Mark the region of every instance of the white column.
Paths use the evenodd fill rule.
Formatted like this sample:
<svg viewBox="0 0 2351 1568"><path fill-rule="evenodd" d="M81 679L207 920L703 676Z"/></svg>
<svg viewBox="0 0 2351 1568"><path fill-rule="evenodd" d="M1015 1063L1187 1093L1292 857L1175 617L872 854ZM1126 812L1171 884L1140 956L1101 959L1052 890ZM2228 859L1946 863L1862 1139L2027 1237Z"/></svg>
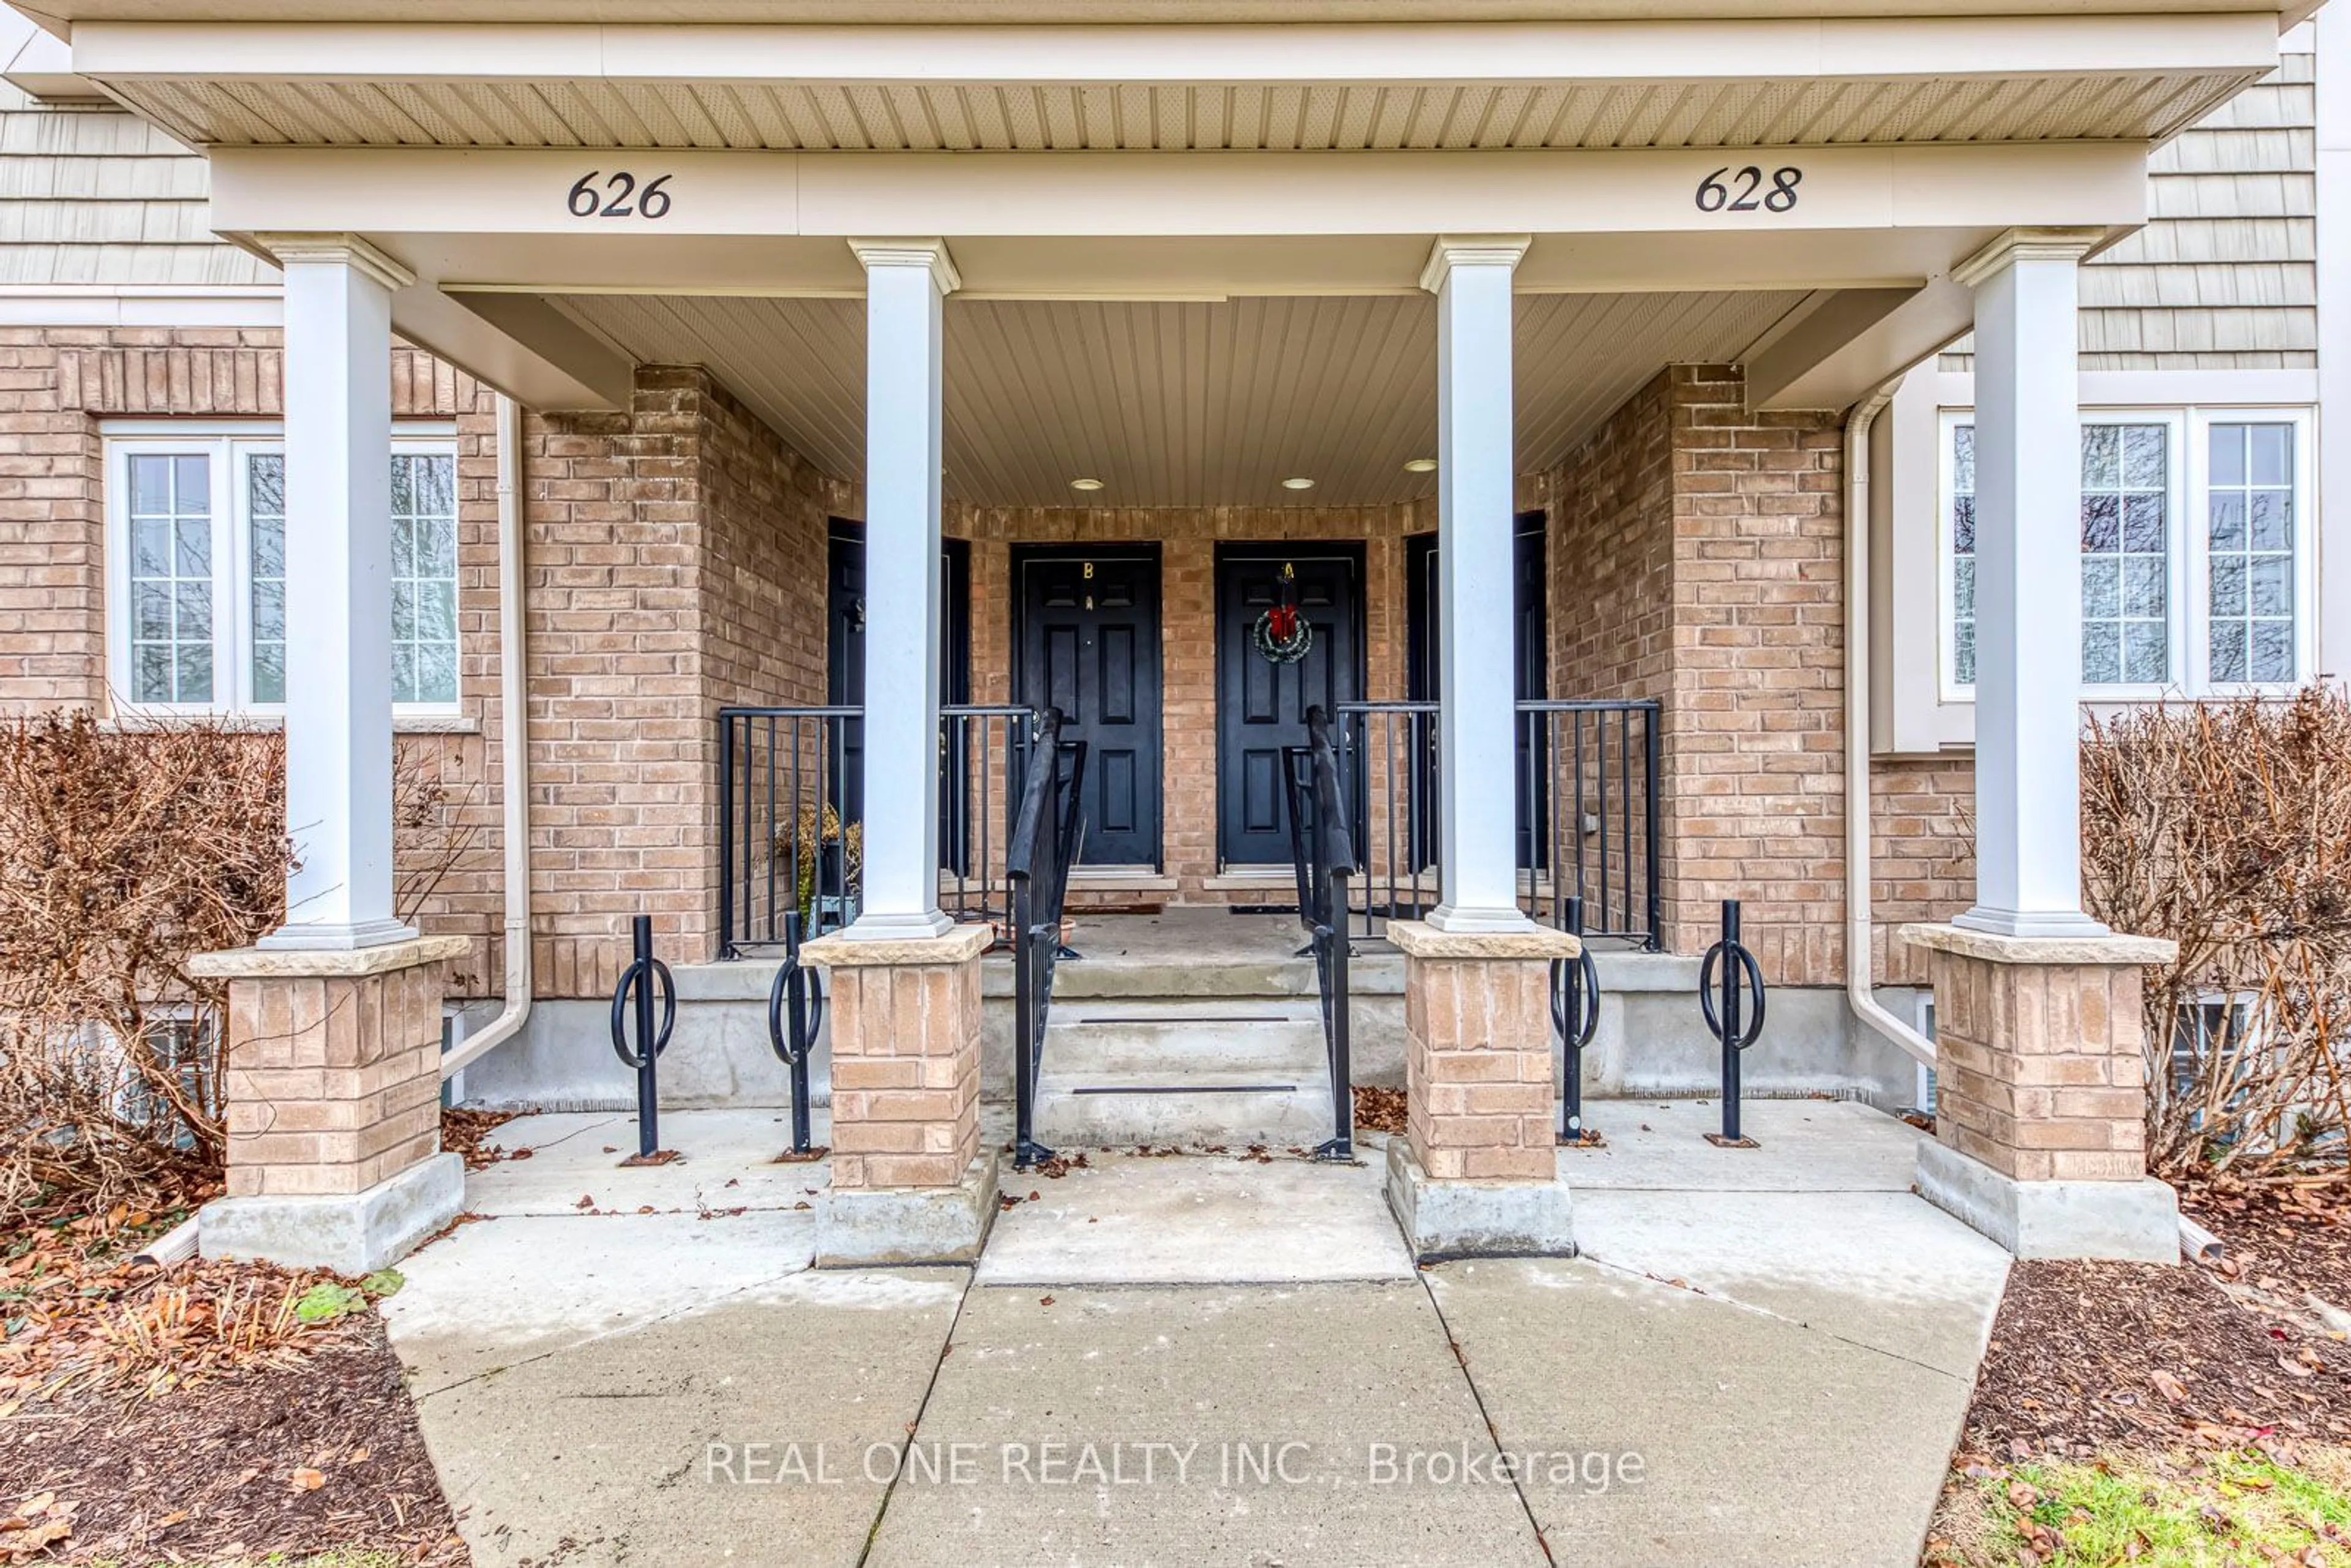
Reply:
<svg viewBox="0 0 2351 1568"><path fill-rule="evenodd" d="M2077 276L2080 258L2098 236L2095 230L2014 230L1954 268L1953 277L1975 289L1976 702L1976 905L1956 923L1970 928L2017 936L2077 936L2105 932L2081 907L2079 768L2081 664L2080 444L2077 364Z"/></svg>
<svg viewBox="0 0 2351 1568"><path fill-rule="evenodd" d="M930 240L851 240L867 276L866 612L862 884L860 914L844 935L855 939L891 940L940 936L953 924L938 908L938 810L943 298L960 283L943 241Z"/></svg>
<svg viewBox="0 0 2351 1568"><path fill-rule="evenodd" d="M354 235L262 236L284 269L287 821L300 866L290 878L287 922L260 945L283 948L354 948L415 936L393 914L390 488L392 295L414 280L406 269Z"/></svg>
<svg viewBox="0 0 2351 1568"><path fill-rule="evenodd" d="M1428 917L1431 926L1449 932L1516 931L1532 926L1516 903L1515 702L1513 525L1515 493L1512 358L1514 269L1530 243L1526 235L1438 237L1422 276L1421 286L1437 295L1438 312L1439 490L1440 903Z"/></svg>

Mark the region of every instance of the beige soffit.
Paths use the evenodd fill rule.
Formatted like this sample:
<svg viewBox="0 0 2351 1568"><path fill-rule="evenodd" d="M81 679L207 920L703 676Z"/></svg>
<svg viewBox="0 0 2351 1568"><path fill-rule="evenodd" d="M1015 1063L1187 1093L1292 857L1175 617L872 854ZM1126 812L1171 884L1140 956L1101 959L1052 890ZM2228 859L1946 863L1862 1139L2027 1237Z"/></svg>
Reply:
<svg viewBox="0 0 2351 1568"><path fill-rule="evenodd" d="M433 24L220 26L82 21L74 28L73 67L189 141L209 144L620 147L800 150L1446 150L2161 138L2190 122L2276 63L2274 14L2064 15L1846 18L1754 13L1751 20L1677 21L1648 10L1637 20L1353 27L1286 19L1287 26L960 27L664 26L699 13L653 3L627 26Z"/></svg>
<svg viewBox="0 0 2351 1568"><path fill-rule="evenodd" d="M1012 25L1251 23L1263 21L1270 0L496 0L500 21L536 23L591 23ZM2168 14L2220 11L2273 13L2279 7L2254 0L2071 0L2036 6L2026 0L1279 0L1286 19L1298 22L1525 22L1668 16L1687 18L2063 14ZM76 20L247 22L480 21L486 6L478 0L26 0L17 7L56 27Z"/></svg>
<svg viewBox="0 0 2351 1568"><path fill-rule="evenodd" d="M1384 505L1433 495L1432 476L1405 473L1404 462L1433 452L1437 427L1435 309L1426 297L1245 298L1221 301L949 301L946 381L947 491L955 499L988 506ZM862 306L853 300L597 294L558 297L558 307L639 361L705 363L797 448L827 471L853 478L862 470ZM1804 298L1794 291L1522 296L1516 344L1520 468L1548 467L1666 363L1733 361ZM1284 492L1279 480L1301 474L1318 481L1311 493ZM1101 477L1102 490L1078 497L1070 479Z"/></svg>
<svg viewBox="0 0 2351 1568"><path fill-rule="evenodd" d="M1200 150L1300 151L1663 148L1938 141L2162 139L2191 122L2260 72L1864 81L1779 80L1551 87L1430 86L806 86L755 82L620 84L584 79L484 82L110 79L110 91L178 136L197 144L907 151Z"/></svg>

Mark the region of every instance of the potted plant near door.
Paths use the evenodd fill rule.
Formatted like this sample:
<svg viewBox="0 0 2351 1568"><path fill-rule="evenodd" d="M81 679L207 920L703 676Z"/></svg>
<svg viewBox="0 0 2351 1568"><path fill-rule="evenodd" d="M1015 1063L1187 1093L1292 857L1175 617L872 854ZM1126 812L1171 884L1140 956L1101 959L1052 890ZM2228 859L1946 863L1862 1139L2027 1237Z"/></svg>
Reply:
<svg viewBox="0 0 2351 1568"><path fill-rule="evenodd" d="M795 882L796 902L805 931L811 936L849 924L856 917L862 851L862 824L844 821L832 806L801 808L794 832L779 834L775 848L776 860L789 863Z"/></svg>

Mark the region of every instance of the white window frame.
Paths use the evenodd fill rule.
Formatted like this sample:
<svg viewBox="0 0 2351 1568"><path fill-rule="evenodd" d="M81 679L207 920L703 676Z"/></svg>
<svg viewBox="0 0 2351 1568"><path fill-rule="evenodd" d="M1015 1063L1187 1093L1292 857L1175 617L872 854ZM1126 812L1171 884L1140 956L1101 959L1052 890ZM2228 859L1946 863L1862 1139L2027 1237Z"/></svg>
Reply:
<svg viewBox="0 0 2351 1568"><path fill-rule="evenodd" d="M2314 460L2315 423L2311 409L2236 408L2210 405L2189 409L2191 436L2191 495L2195 531L2189 609L2196 695L2276 696L2288 695L2314 677L2317 666L2317 560L2319 550ZM2210 674L2210 434L2212 424L2281 423L2293 428L2294 652L2295 678L2286 682L2217 682Z"/></svg>
<svg viewBox="0 0 2351 1568"><path fill-rule="evenodd" d="M117 711L160 716L283 716L284 703L260 703L253 697L251 524L248 497L250 455L284 453L283 426L266 422L209 423L146 420L110 422L102 426L106 531L107 670ZM214 699L208 703L148 703L136 698L132 663L130 459L137 455L205 455L210 461L212 525ZM396 428L389 455L457 456L455 423L406 421ZM462 710L462 672L458 700L444 703L396 703L395 717L430 719L457 716Z"/></svg>
<svg viewBox="0 0 2351 1568"><path fill-rule="evenodd" d="M2289 695L2315 673L2317 558L2313 411L2307 406L2210 404L2162 406L2083 406L2082 424L2162 424L2168 427L2170 496L2167 506L2167 678L2159 683L2081 683L2084 696L2100 702L2130 703L2184 697ZM2296 678L2283 683L2214 682L2210 674L2209 442L2211 425L2278 423L2294 428L2295 651ZM1936 540L1937 570L1937 671L1938 694L1945 703L1973 704L1974 686L1956 680L1956 558L1953 525L1954 429L1975 423L1972 406L1942 407L1937 423Z"/></svg>

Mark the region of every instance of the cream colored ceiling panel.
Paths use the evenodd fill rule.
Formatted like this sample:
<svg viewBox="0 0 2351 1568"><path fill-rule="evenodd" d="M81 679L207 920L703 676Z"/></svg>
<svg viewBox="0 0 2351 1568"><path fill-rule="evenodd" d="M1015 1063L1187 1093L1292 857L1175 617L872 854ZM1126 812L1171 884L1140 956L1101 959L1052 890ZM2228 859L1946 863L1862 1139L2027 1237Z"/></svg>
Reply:
<svg viewBox="0 0 2351 1568"><path fill-rule="evenodd" d="M1498 87L1484 84L1037 85L543 82L505 85L505 93L457 83L135 78L113 84L128 101L195 143L552 145L581 143L670 148L1099 150L1332 150L1792 145L1869 141L2155 138L2173 133L2216 99L2212 78L2155 74L2095 78L2024 78L1789 83L1766 79ZM544 111L512 89L535 87Z"/></svg>
<svg viewBox="0 0 2351 1568"><path fill-rule="evenodd" d="M1075 478L1102 480L1088 505L1384 505L1432 495L1432 477L1405 472L1405 462L1436 452L1436 309L1426 296L1252 297L1225 302L949 300L945 362L946 488L954 498L985 506L1068 506ZM572 295L556 304L640 362L705 364L799 450L827 471L853 479L862 470L862 304L852 300ZM1516 372L1520 468L1547 467L1667 363L1731 361L1802 299L1789 291L1521 298ZM1311 492L1282 488L1291 476L1315 480Z"/></svg>

